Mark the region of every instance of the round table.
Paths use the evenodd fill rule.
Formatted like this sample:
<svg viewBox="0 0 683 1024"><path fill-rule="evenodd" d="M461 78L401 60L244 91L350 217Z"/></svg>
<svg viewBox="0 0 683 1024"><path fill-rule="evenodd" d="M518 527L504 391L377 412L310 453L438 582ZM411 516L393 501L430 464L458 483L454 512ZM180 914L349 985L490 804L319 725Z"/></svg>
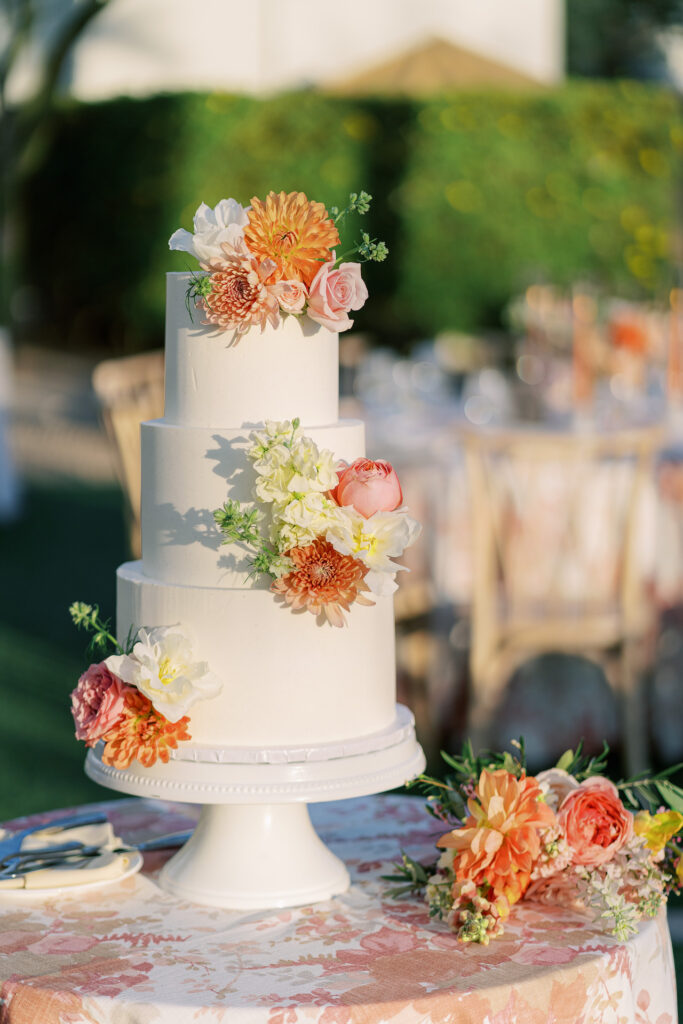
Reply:
<svg viewBox="0 0 683 1024"><path fill-rule="evenodd" d="M424 904L417 899L389 900L381 877L404 849L425 860L434 855L435 823L425 812L421 799L383 795L314 805L311 818L323 839L347 863L352 881L350 891L326 902L290 910L239 912L188 904L160 890L154 879L167 854L147 854L143 873L95 891L0 904L0 1023L7 1024L295 1024L319 1021L323 1024L423 1024L629 1024L674 1024L677 1018L673 960L665 914L643 924L637 937L621 945L581 917L567 911L530 903L516 907L501 936L486 947L460 944L442 923L428 919ZM130 841L185 828L197 818L199 808L153 800L128 799L101 803L120 836Z"/></svg>

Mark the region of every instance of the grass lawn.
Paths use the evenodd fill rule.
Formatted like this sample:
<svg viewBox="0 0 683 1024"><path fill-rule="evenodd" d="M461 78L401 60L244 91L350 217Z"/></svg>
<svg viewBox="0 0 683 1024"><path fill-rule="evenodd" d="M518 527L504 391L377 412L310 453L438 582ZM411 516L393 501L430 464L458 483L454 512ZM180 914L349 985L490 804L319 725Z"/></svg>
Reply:
<svg viewBox="0 0 683 1024"><path fill-rule="evenodd" d="M86 636L75 629L67 612L71 601L78 599L99 604L104 615L113 618L115 607L115 567L127 557L121 498L118 489L78 485L34 484L26 492L23 516L15 524L0 526L0 649L2 712L0 731L0 821L22 814L100 798L111 799L115 794L90 782L83 773L84 747L75 741L68 696L88 661Z"/></svg>
<svg viewBox="0 0 683 1024"><path fill-rule="evenodd" d="M27 491L23 517L15 525L0 527L0 649L2 712L0 731L0 822L20 815L100 799L113 799L118 794L89 782L83 771L84 747L75 740L68 696L88 661L86 636L75 629L67 612L71 602L78 599L99 604L104 617L115 618L115 567L128 557L119 489L79 485L35 484ZM674 947L679 990L679 1015L683 1021L683 944Z"/></svg>

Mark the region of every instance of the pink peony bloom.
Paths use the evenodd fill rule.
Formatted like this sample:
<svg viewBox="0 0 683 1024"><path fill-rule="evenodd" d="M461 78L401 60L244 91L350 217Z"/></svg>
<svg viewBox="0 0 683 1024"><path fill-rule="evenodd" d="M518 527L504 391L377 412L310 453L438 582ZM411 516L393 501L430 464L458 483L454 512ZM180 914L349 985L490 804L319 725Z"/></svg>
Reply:
<svg viewBox="0 0 683 1024"><path fill-rule="evenodd" d="M76 739L85 741L86 745L91 747L117 724L122 717L125 707L124 694L129 688L107 668L106 663L92 664L79 679L77 686L71 693L72 713L76 727Z"/></svg>
<svg viewBox="0 0 683 1024"><path fill-rule="evenodd" d="M348 330L354 323L347 317L348 310L358 310L363 306L368 296L367 288L361 278L360 263L342 263L337 269L333 269L334 261L323 264L310 285L307 311L310 318L333 332Z"/></svg>
<svg viewBox="0 0 683 1024"><path fill-rule="evenodd" d="M369 518L378 511L392 511L402 504L403 498L401 487L396 472L388 462L359 458L347 467L344 463L338 473L339 481L337 487L331 492L331 496L339 506L353 506L364 518Z"/></svg>
<svg viewBox="0 0 683 1024"><path fill-rule="evenodd" d="M281 309L285 312L296 314L302 312L308 293L305 285L302 281L294 280L279 281L268 287L270 294L276 297Z"/></svg>
<svg viewBox="0 0 683 1024"><path fill-rule="evenodd" d="M625 808L613 783L603 777L595 776L585 780L569 793L561 803L558 813L559 824L570 848L572 863L587 866L596 866L610 861L620 848L632 837L634 829L633 814Z"/></svg>

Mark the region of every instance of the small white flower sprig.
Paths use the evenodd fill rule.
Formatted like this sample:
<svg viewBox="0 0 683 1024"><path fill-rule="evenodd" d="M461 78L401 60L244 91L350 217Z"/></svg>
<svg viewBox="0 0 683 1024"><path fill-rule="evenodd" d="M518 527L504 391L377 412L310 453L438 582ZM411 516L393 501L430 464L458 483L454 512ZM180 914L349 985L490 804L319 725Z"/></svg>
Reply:
<svg viewBox="0 0 683 1024"><path fill-rule="evenodd" d="M194 234L179 228L169 239L170 249L184 251L196 257L204 274L193 274L187 293L187 306L190 313L192 303L206 314L203 323L241 334L258 324L263 331L268 323L277 328L285 315L306 315L332 332L345 331L353 325L348 312L362 308L369 294L360 274L361 262L381 262L389 255L386 244L364 232L351 248L338 257L335 249L340 243L338 228L352 213L363 217L369 210L372 197L364 191L350 194L348 204L342 210L309 200L303 192L269 193L264 202L255 196L246 208L232 198L220 201L213 210L202 202L194 215Z"/></svg>
<svg viewBox="0 0 683 1024"><path fill-rule="evenodd" d="M268 517L261 508L244 509L238 501L228 500L213 516L224 537L223 543L242 543L253 550L252 572L271 576L273 591L293 607L324 616L334 625L344 625L344 612L354 600L361 604L372 603L365 593L386 597L396 590L396 572L405 568L394 561L417 537L421 528L402 505L402 493L395 472L388 463L359 459L350 466L335 463L333 454L303 435L298 419L283 422L267 421L264 429L250 434L251 446L247 452L256 473L254 497L258 505L269 506Z"/></svg>

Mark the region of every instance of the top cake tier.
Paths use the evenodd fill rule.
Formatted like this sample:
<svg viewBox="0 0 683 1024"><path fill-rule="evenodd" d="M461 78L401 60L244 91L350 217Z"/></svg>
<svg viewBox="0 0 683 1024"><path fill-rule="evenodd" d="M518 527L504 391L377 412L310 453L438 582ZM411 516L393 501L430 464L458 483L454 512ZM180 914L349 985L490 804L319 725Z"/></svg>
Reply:
<svg viewBox="0 0 683 1024"><path fill-rule="evenodd" d="M262 333L255 327L244 337L202 324L203 314L185 301L192 274L175 272L167 274L165 357L165 422L186 426L244 427L270 420L300 419L303 427L336 423L338 416L338 336L304 316L287 315L276 329L268 325Z"/></svg>

